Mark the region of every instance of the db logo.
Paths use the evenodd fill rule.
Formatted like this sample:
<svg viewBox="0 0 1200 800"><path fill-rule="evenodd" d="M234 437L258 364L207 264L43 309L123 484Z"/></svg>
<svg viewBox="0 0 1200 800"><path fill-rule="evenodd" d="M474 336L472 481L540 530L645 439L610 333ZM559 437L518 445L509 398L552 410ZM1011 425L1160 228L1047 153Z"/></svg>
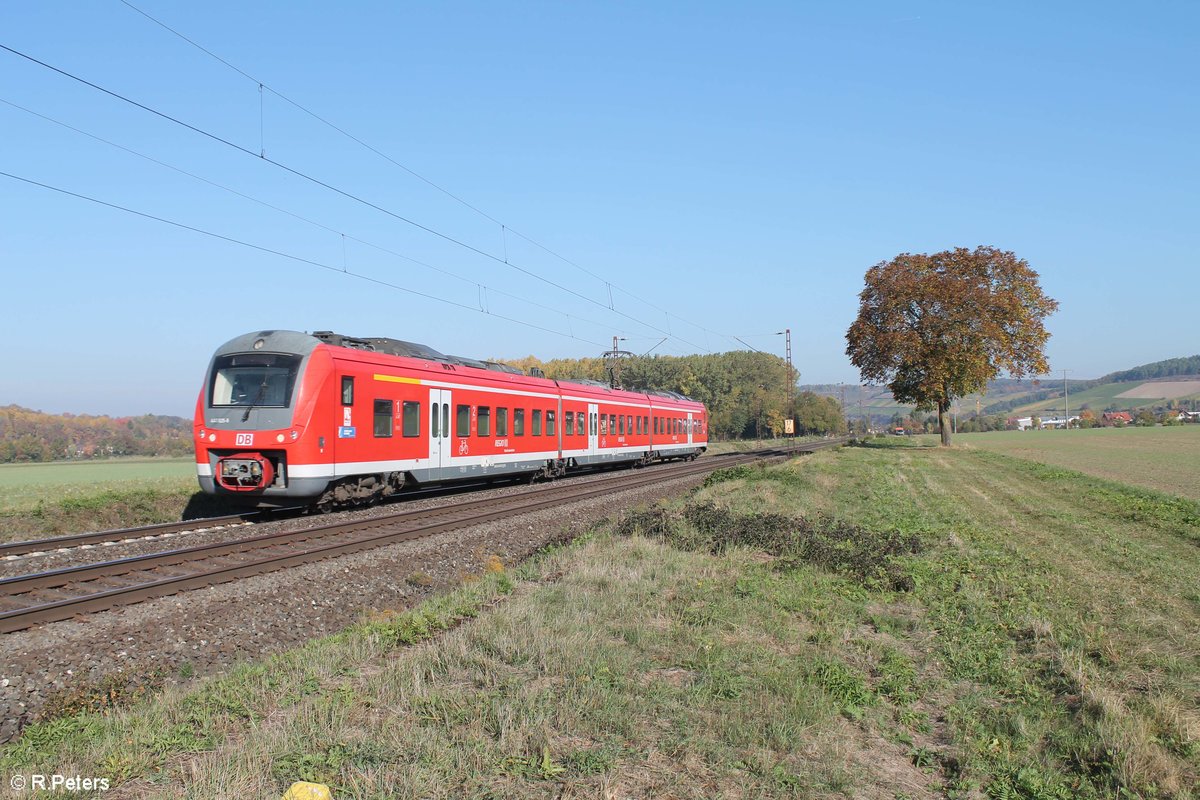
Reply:
<svg viewBox="0 0 1200 800"><path fill-rule="evenodd" d="M236 446L252 446L253 442L254 434L250 433L238 433L236 436Z"/></svg>

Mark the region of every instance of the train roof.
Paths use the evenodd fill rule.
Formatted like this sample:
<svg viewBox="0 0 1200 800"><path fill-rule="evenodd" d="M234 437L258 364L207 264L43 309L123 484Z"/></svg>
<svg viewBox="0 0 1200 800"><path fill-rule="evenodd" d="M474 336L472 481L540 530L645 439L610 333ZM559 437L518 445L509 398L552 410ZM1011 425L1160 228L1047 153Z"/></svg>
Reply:
<svg viewBox="0 0 1200 800"><path fill-rule="evenodd" d="M348 336L330 331L315 331L311 336L329 345L410 358L417 358L434 362L521 375L526 374L519 368L498 362L444 354L424 344L382 337L361 338ZM556 383L567 383L610 391L624 391L683 402L699 402L681 393L663 390L615 389L606 382L590 379L574 378L561 380Z"/></svg>
<svg viewBox="0 0 1200 800"><path fill-rule="evenodd" d="M396 356L421 359L434 362L521 375L522 371L516 367L496 362L444 354L424 344L382 337L356 338L329 331L317 331L310 334L315 338L329 345L382 353Z"/></svg>

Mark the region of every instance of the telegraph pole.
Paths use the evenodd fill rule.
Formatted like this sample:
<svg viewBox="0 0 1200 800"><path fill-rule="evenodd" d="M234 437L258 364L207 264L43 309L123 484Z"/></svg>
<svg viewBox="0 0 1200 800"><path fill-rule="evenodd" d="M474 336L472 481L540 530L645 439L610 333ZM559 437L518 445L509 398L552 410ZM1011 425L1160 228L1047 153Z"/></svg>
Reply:
<svg viewBox="0 0 1200 800"><path fill-rule="evenodd" d="M1069 418L1069 404L1067 378L1068 369L1063 369L1064 393L1064 419L1065 429L1069 430L1070 425Z"/></svg>
<svg viewBox="0 0 1200 800"><path fill-rule="evenodd" d="M839 389L841 412L844 422L847 426L847 433L849 433L849 424L846 412L845 391L845 386L844 382L839 382Z"/></svg>
<svg viewBox="0 0 1200 800"><path fill-rule="evenodd" d="M787 366L786 387L786 409L787 417L785 421L785 435L794 436L794 412L792 400L794 380L793 376L790 328L785 328L785 330L774 335L785 335L785 349Z"/></svg>
<svg viewBox="0 0 1200 800"><path fill-rule="evenodd" d="M622 358L630 357L634 356L631 352L619 350L618 341L624 341L626 338L613 335L613 341L612 350L603 352L604 359L608 361L608 368L610 379L610 386L615 389L620 388L621 384L620 377L621 362Z"/></svg>

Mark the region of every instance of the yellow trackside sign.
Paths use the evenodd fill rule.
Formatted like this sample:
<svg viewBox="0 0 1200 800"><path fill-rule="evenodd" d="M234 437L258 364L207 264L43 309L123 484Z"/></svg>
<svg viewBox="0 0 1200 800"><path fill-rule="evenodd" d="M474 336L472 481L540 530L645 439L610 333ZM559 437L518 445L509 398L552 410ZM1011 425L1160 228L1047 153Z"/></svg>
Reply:
<svg viewBox="0 0 1200 800"><path fill-rule="evenodd" d="M330 790L326 785L300 781L292 784L281 800L332 800L332 795Z"/></svg>

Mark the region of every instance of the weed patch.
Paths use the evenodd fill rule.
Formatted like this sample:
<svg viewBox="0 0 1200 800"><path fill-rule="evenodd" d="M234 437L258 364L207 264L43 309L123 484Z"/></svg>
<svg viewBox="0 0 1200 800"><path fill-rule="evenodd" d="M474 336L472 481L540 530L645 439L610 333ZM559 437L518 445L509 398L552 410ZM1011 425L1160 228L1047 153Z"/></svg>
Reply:
<svg viewBox="0 0 1200 800"><path fill-rule="evenodd" d="M689 503L681 509L659 506L627 514L616 526L615 532L620 536L639 535L664 541L675 547L721 555L733 548L748 548L765 552L778 558L775 567L779 570L794 569L805 564L812 564L851 578L868 589L907 591L914 587L905 559L923 551L920 537L895 530L881 533L827 516L797 517L767 512L740 514L712 503Z"/></svg>

